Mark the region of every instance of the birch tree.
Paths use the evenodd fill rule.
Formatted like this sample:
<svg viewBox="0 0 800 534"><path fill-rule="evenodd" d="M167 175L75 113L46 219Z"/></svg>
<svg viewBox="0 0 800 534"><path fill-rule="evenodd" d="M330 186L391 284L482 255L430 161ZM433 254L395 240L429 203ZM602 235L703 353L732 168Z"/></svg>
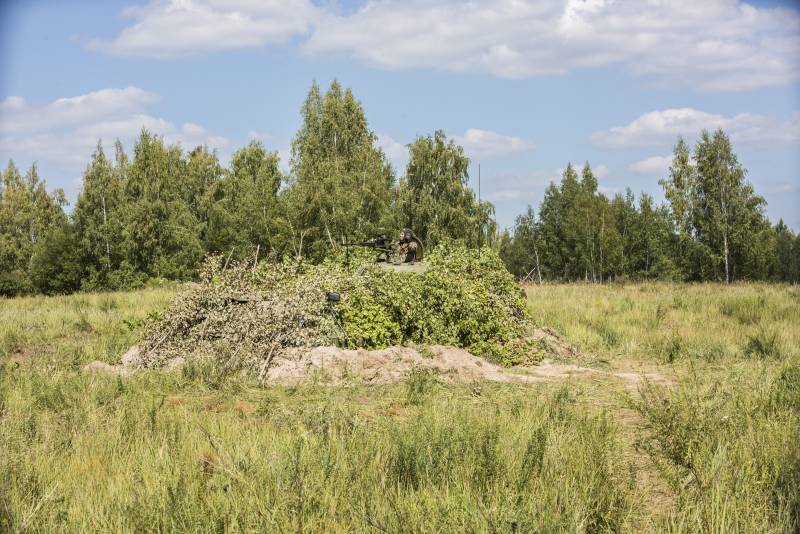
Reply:
<svg viewBox="0 0 800 534"><path fill-rule="evenodd" d="M99 141L92 158L83 175L83 186L77 200L73 214L81 260L86 269L89 287L107 287L109 273L118 269L122 258L121 244L122 228L121 212L123 185L120 175L106 156L102 145Z"/></svg>
<svg viewBox="0 0 800 534"><path fill-rule="evenodd" d="M757 278L763 277L768 268L768 258L774 256L774 235L764 214L765 202L763 198L755 194L752 185L745 180L746 172L733 151L729 137L719 128L712 136L704 130L695 148L697 179L692 198L693 232L706 253L705 268L705 278L716 278L728 283L736 279Z"/></svg>

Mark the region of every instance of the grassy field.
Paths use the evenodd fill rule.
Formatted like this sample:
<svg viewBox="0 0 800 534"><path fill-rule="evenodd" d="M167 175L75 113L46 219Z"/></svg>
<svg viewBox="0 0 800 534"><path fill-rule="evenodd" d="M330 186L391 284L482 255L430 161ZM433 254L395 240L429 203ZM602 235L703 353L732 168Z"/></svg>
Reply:
<svg viewBox="0 0 800 534"><path fill-rule="evenodd" d="M385 386L308 387L258 387L247 379L188 368L181 373L142 372L125 378L83 374L80 369L91 360L114 362L136 339L142 320L167 306L177 287L122 293L0 300L0 531L382 531L579 532L618 531L729 532L790 532L800 530L800 288L763 285L701 285L635 284L622 286L552 285L527 287L532 315L538 324L553 326L582 351L571 363L599 370L534 385L483 383L444 385L425 372L412 372L405 383ZM613 378L641 371L660 378L659 385Z"/></svg>

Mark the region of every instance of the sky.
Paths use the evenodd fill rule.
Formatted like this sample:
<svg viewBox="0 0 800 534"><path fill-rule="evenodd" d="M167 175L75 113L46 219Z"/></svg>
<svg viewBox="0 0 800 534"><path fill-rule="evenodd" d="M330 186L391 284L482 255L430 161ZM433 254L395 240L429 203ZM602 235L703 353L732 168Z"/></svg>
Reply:
<svg viewBox="0 0 800 534"><path fill-rule="evenodd" d="M370 126L400 177L404 172L409 141L440 129L463 146L470 159L470 184L477 189L478 163L481 170L481 197L494 202L499 225L508 228L529 203L536 210L550 181L558 180L568 162L581 167L588 160L599 179L600 190L610 195L630 189L664 199L658 181L667 175L671 151L679 134L693 145L702 129L724 128L755 190L767 199L767 216L800 228L800 1L677 0L472 0L387 0L348 2L300 0L0 1L0 163L11 159L24 170L35 161L49 188L61 187L73 203L80 189L81 176L99 139L109 148L119 138L129 151L142 126L187 149L208 144L225 163L233 152L255 138L279 153L286 168L291 140L300 125L300 108L313 79L325 89L334 78L351 88L364 107Z"/></svg>

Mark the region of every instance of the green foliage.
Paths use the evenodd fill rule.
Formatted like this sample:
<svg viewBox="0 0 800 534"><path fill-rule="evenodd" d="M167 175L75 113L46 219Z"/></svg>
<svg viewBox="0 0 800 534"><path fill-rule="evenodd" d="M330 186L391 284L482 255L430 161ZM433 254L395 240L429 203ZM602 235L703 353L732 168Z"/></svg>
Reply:
<svg viewBox="0 0 800 534"><path fill-rule="evenodd" d="M347 305L343 310L341 315L344 332L349 345L353 347L374 348L383 348L397 342L401 337L400 327L393 319L387 309L371 299L369 295L364 293L356 293L348 299Z"/></svg>
<svg viewBox="0 0 800 534"><path fill-rule="evenodd" d="M504 343L499 343L496 341L480 341L470 346L470 350L476 354L480 354L487 358L507 367L514 366L529 366L538 364L546 356L547 348L542 340L532 339L513 339Z"/></svg>
<svg viewBox="0 0 800 534"><path fill-rule="evenodd" d="M72 225L66 222L51 229L45 237L36 244L30 263L29 272L32 283L38 292L47 294L62 293L70 293L80 288L83 269L81 264L76 233Z"/></svg>
<svg viewBox="0 0 800 534"><path fill-rule="evenodd" d="M611 200L599 191L597 179L588 163L583 166L580 177L570 163L564 170L560 184L551 184L547 189L539 210L538 220L534 218L533 210L529 207L527 213L516 219L513 234L508 236L501 250L503 257L516 275L538 281L540 277L567 281L582 280L596 282L631 279L670 279L676 277L676 270L668 247L672 238L666 210L654 206L651 196L642 193L637 207L632 191L615 195Z"/></svg>
<svg viewBox="0 0 800 534"><path fill-rule="evenodd" d="M61 207L66 203L63 192L59 189L51 193L47 192L44 182L40 179L36 165L32 165L24 178L11 160L6 169L0 175L0 295L12 295L29 291L33 288L30 278L29 267L36 245L47 236L51 229L64 224L67 218Z"/></svg>
<svg viewBox="0 0 800 534"><path fill-rule="evenodd" d="M302 124L292 142L291 173L283 199L284 204L278 222L281 228L282 252L308 257L320 262L335 243L358 236L371 236L379 232L389 220L392 191L395 185L394 172L382 150L376 146L377 137L369 127L363 107L349 88L344 89L335 79L323 95L314 81L301 110Z"/></svg>
<svg viewBox="0 0 800 534"><path fill-rule="evenodd" d="M662 280L721 281L773 279L796 283L800 269L800 238L781 221L772 229L764 213L766 204L745 179L746 171L739 162L725 133L718 130L712 134L704 131L693 152L681 137L676 144L668 177L660 180L668 204L657 206L649 195L642 193L637 206L631 190L610 199L598 191L597 180L587 162L580 174L570 164L565 168L560 184L550 184L540 206L538 219L534 219L532 208L516 219L513 232L501 235L501 254L512 272L519 277L547 278L565 281L584 280L592 282L657 279Z"/></svg>
<svg viewBox="0 0 800 534"><path fill-rule="evenodd" d="M766 203L745 179L746 171L740 164L727 135L720 128L712 134L703 131L692 155L695 164L690 160L688 147L681 138L676 145L669 179L662 181L671 211L671 218L678 237L676 254L681 260L684 277L691 280L719 280L727 282L740 279L764 279L768 277L775 258L775 234L764 214Z"/></svg>
<svg viewBox="0 0 800 534"><path fill-rule="evenodd" d="M427 248L454 241L473 248L484 244L498 251L512 274L530 281L554 280L603 282L633 280L771 280L793 283L800 281L800 237L781 220L773 228L765 216L766 201L755 192L724 131L704 132L693 150L680 138L676 144L668 177L661 181L667 203L659 206L647 193L635 198L632 191L606 196L588 162L580 169L568 163L559 183L548 186L536 217L531 207L516 219L512 230L498 230L491 202L479 202L469 186L469 161L462 148L440 130L418 137L408 145L409 159L403 174L398 176L380 147L363 108L352 91L334 80L324 93L314 81L301 108L301 125L293 139L289 173L283 174L277 152L255 141L233 152L228 168L222 166L215 152L204 146L182 148L142 128L129 158L118 140L108 157L100 140L83 174L83 185L71 214L67 216L63 191L48 191L35 165L23 176L10 160L0 179L0 296L36 291L111 290L142 287L150 280L196 280L203 258L210 253L242 260L255 254L273 261L288 255L318 263L336 253L342 240L361 240L381 234L392 236L402 227L411 227ZM66 241L60 228L68 222L74 226L71 250L61 246L59 252L43 252L43 240ZM364 342L381 345L396 334L392 328L368 335Z"/></svg>
<svg viewBox="0 0 800 534"><path fill-rule="evenodd" d="M796 283L800 282L800 236L786 225L782 219L774 226L775 236L776 252L775 263L773 267L773 279L784 282L791 283Z"/></svg>
<svg viewBox="0 0 800 534"><path fill-rule="evenodd" d="M253 141L246 147L235 152L231 159L230 169L222 174L222 179L216 178L220 171L215 157L204 165L214 165L204 172L211 175L207 179L214 187L205 187L214 198L205 201L210 204L205 238L207 249L213 252L228 254L232 249L236 257L250 256L256 246L266 255L278 245L274 242L278 228L275 221L279 215L278 190L284 178L278 166L279 162L277 152L267 152L261 143Z"/></svg>
<svg viewBox="0 0 800 534"><path fill-rule="evenodd" d="M490 236L494 235L493 220L494 207L486 201L479 205L474 193L468 186L468 170L469 160L465 155L462 147L456 144L452 139L448 140L443 131L439 130L432 135L418 137L409 146L409 159L405 174L397 191L398 203L397 221L400 226L412 228L425 245L431 247L450 239L457 239L466 244L476 245L479 238L482 244L488 243L485 237L478 238L479 228Z"/></svg>
<svg viewBox="0 0 800 534"><path fill-rule="evenodd" d="M507 342L523 336L527 325L524 296L496 253L486 247L478 253L457 245L436 247L428 256L428 269L423 273L410 273L389 271L373 265L359 267L359 275L352 280L352 288L344 294L342 305L342 319L348 345L353 346L384 346L409 342L424 344L446 344L467 348L477 354L508 363L516 361L518 357L511 355L505 356ZM509 351L518 349L509 345Z"/></svg>

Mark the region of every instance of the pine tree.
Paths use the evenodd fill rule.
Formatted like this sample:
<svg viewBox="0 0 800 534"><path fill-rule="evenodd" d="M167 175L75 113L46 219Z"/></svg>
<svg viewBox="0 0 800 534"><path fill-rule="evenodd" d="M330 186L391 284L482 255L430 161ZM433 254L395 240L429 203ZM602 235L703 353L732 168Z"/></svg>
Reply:
<svg viewBox="0 0 800 534"><path fill-rule="evenodd" d="M516 217L512 236L505 232L501 238L501 256L512 274L519 278L542 283L542 278L539 254L539 249L541 245L539 238L536 218L532 207L528 206L526 212Z"/></svg>
<svg viewBox="0 0 800 534"><path fill-rule="evenodd" d="M778 281L790 283L798 283L800 280L800 262L798 262L798 242L799 237L780 219L774 228L776 247L775 264L773 270L773 278Z"/></svg>
<svg viewBox="0 0 800 534"><path fill-rule="evenodd" d="M165 146L162 138L143 129L134 147L134 159L126 168L123 244L126 266L137 273L171 279L189 279L195 274L203 254L203 247L200 238L200 225L183 195L189 185L187 181L186 164L179 146Z"/></svg>

